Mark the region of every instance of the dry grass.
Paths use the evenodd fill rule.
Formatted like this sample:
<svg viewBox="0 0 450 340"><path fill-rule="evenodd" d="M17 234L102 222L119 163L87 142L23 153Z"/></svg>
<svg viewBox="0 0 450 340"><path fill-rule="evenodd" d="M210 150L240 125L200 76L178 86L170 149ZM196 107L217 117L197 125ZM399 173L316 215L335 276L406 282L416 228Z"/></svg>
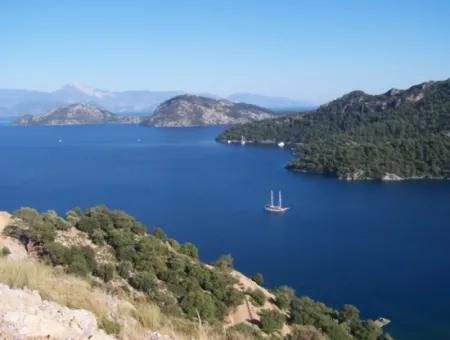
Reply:
<svg viewBox="0 0 450 340"><path fill-rule="evenodd" d="M62 273L50 267L31 260L21 261L8 261L0 260L0 281L5 283L12 288L27 288L38 291L42 298L53 301L71 308L91 310L97 317L104 317L108 314L108 310L102 300L102 293L98 290L93 288L85 281L79 278Z"/></svg>
<svg viewBox="0 0 450 340"><path fill-rule="evenodd" d="M222 330L218 330L207 325L189 321L185 319L168 316L162 313L158 306L141 301L132 301L128 298L121 297L118 305L118 309L115 313L105 303L105 297L107 293L100 288L94 288L84 279L66 274L61 271L33 260L9 261L0 258L0 282L4 283L13 288L27 288L38 291L42 298L76 309L85 309L94 313L100 325L102 320L109 319L122 325L119 337L123 339L140 339L148 331L155 331L178 340L220 340L225 338Z"/></svg>

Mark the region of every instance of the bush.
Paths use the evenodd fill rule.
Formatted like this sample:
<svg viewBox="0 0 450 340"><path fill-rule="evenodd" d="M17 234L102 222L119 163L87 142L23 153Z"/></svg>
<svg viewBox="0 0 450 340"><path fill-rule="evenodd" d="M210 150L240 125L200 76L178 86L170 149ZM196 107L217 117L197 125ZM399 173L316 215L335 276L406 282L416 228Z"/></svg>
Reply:
<svg viewBox="0 0 450 340"><path fill-rule="evenodd" d="M360 313L358 309L354 306L353 305L345 304L340 311L338 316L339 322L351 321L357 319L359 319L359 315Z"/></svg>
<svg viewBox="0 0 450 340"><path fill-rule="evenodd" d="M264 281L263 275L261 273L257 273L255 274L251 277L252 280L259 285L262 285Z"/></svg>
<svg viewBox="0 0 450 340"><path fill-rule="evenodd" d="M275 289L274 293L275 297L275 303L280 309L287 310L289 307L293 298L295 297L295 290L287 286L282 286Z"/></svg>
<svg viewBox="0 0 450 340"><path fill-rule="evenodd" d="M94 271L94 275L95 275L100 278L105 282L108 282L113 278L114 274L114 267L112 264L108 263L105 263L98 265L96 269Z"/></svg>
<svg viewBox="0 0 450 340"><path fill-rule="evenodd" d="M184 312L190 316L190 317L196 319L199 315L202 320L213 321L217 316L217 308L211 296L205 293L200 290L191 291L185 296L181 299L180 305Z"/></svg>
<svg viewBox="0 0 450 340"><path fill-rule="evenodd" d="M232 256L229 254L225 255L223 255L213 263L213 265L222 270L227 271L233 269L233 264L234 260Z"/></svg>
<svg viewBox="0 0 450 340"><path fill-rule="evenodd" d="M69 248L68 248L60 243L56 242L51 242L47 244L46 244L43 249L43 255L49 260L51 264L55 265L66 265L70 263L69 252Z"/></svg>
<svg viewBox="0 0 450 340"><path fill-rule="evenodd" d="M99 323L99 327L103 329L107 334L113 335L117 335L119 334L121 330L121 326L117 323L107 318L108 317L103 317L100 321Z"/></svg>
<svg viewBox="0 0 450 340"><path fill-rule="evenodd" d="M276 293L275 296L275 303L279 308L283 310L287 310L289 307L290 302L289 301L288 297L285 294L281 293Z"/></svg>
<svg viewBox="0 0 450 340"><path fill-rule="evenodd" d="M118 272L121 277L125 279L127 279L129 278L133 268L132 262L124 260L126 261L121 261L118 266Z"/></svg>
<svg viewBox="0 0 450 340"><path fill-rule="evenodd" d="M193 244L189 242L187 242L181 246L180 251L181 253L186 255L194 259L197 259L198 257L198 248Z"/></svg>
<svg viewBox="0 0 450 340"><path fill-rule="evenodd" d="M235 339L239 339L243 338L239 335L244 335L246 340L247 339L264 339L261 332L257 329L250 325L245 323L240 323L227 329L227 339L233 340Z"/></svg>
<svg viewBox="0 0 450 340"><path fill-rule="evenodd" d="M3 257L5 257L9 255L10 253L11 255L11 252L9 248L5 246L3 247L2 248L0 252L0 256Z"/></svg>
<svg viewBox="0 0 450 340"><path fill-rule="evenodd" d="M153 274L149 272L139 272L134 276L129 279L130 284L136 289L143 291L148 293L153 287L155 278Z"/></svg>
<svg viewBox="0 0 450 340"><path fill-rule="evenodd" d="M74 256L71 261L68 267L68 272L71 273L82 276L87 276L91 271L87 263L86 259L82 256L78 254L78 255Z"/></svg>
<svg viewBox="0 0 450 340"><path fill-rule="evenodd" d="M155 237L161 240L162 241L167 241L168 239L167 235L166 234L160 227L157 227L153 229L152 234Z"/></svg>
<svg viewBox="0 0 450 340"><path fill-rule="evenodd" d="M277 330L281 329L285 321L285 316L282 314L274 310L265 310L260 313L260 326L263 331L270 334Z"/></svg>
<svg viewBox="0 0 450 340"><path fill-rule="evenodd" d="M264 305L266 301L266 297L262 290L258 289L256 289L254 290L249 292L249 294L253 299L256 303L257 305L262 306Z"/></svg>
<svg viewBox="0 0 450 340"><path fill-rule="evenodd" d="M287 310L289 307L293 298L295 297L295 291L291 288L287 286L282 286L275 289L274 294L275 298L274 302L279 308L283 310Z"/></svg>

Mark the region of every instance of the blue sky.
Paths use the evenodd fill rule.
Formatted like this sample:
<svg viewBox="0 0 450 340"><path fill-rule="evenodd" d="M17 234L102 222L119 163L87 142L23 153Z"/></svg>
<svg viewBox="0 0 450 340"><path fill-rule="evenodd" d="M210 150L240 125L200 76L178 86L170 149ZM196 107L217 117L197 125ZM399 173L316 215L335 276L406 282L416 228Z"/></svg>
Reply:
<svg viewBox="0 0 450 340"><path fill-rule="evenodd" d="M113 90L147 89L152 90L180 90L215 93L225 95L235 92L248 92L289 97L314 103L327 101L351 90L361 89L371 93L380 93L392 87L404 88L418 82L450 78L450 1L365 1L361 0L347 1L230 0L92 1L51 1L1 0L0 5L0 88L17 88L53 90L67 83L76 81L95 87Z"/></svg>

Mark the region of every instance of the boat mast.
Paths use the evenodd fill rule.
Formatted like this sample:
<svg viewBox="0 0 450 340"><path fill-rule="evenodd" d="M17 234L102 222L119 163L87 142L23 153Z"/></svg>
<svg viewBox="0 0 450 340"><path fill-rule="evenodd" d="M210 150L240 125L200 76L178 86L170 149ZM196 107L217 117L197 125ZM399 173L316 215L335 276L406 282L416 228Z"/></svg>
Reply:
<svg viewBox="0 0 450 340"><path fill-rule="evenodd" d="M270 206L273 207L274 205L274 201L273 190L271 190L271 202Z"/></svg>
<svg viewBox="0 0 450 340"><path fill-rule="evenodd" d="M282 205L282 201L281 190L279 190L279 206L281 209Z"/></svg>

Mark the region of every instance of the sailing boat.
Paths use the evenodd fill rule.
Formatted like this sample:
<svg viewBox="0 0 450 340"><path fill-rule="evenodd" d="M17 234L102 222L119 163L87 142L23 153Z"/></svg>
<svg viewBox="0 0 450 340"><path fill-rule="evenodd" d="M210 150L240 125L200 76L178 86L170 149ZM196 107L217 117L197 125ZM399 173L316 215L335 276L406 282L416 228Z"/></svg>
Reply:
<svg viewBox="0 0 450 340"><path fill-rule="evenodd" d="M281 191L279 191L278 204L279 205L275 205L274 203L273 190L271 190L271 197L270 204L266 204L264 207L264 210L275 213L282 213L286 212L289 208L287 207L283 207L282 204L282 198Z"/></svg>

